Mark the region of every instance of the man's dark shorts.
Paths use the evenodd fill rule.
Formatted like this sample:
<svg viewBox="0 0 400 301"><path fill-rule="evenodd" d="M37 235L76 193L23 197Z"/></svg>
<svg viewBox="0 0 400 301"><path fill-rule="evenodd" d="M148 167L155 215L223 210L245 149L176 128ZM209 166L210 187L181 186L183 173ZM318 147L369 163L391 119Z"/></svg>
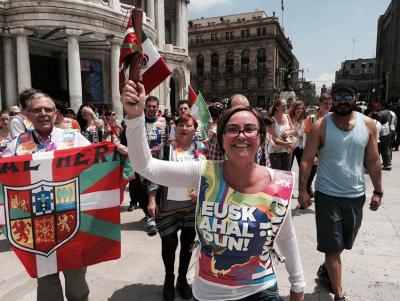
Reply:
<svg viewBox="0 0 400 301"><path fill-rule="evenodd" d="M316 217L317 239L317 250L324 253L333 253L342 251L344 249L351 249L361 225L363 214L363 208L365 201L365 195L355 198L346 198L331 196L317 191L315 198Z"/></svg>

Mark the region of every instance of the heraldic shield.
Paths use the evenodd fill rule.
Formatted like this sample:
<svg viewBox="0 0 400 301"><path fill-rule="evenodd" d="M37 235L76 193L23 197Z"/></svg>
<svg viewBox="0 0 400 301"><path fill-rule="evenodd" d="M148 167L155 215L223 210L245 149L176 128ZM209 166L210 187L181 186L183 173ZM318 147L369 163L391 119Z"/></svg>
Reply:
<svg viewBox="0 0 400 301"><path fill-rule="evenodd" d="M16 187L4 186L6 220L8 231L7 230L8 239L14 247L29 252L47 256L73 238L79 229L80 222L80 214L79 183L77 178L71 180L60 182L41 181L32 185L21 187Z"/></svg>

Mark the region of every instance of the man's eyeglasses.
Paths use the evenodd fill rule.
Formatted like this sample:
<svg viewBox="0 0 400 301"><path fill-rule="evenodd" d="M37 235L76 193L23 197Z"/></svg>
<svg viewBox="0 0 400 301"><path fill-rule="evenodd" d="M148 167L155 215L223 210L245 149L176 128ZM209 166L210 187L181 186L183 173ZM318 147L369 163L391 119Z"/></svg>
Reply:
<svg viewBox="0 0 400 301"><path fill-rule="evenodd" d="M9 112L9 116L15 116L19 114L19 112Z"/></svg>
<svg viewBox="0 0 400 301"><path fill-rule="evenodd" d="M280 106L284 109L288 109L288 105L286 104L284 104Z"/></svg>
<svg viewBox="0 0 400 301"><path fill-rule="evenodd" d="M250 138L255 137L259 135L259 129L254 127L246 128L242 130L241 130L237 127L229 127L224 130L224 134L225 136L230 138L234 138L238 137L242 132L245 137Z"/></svg>
<svg viewBox="0 0 400 301"><path fill-rule="evenodd" d="M352 101L354 97L352 96L354 95L349 94L345 93L347 94L333 94L332 96L332 100L336 102L339 102L344 100L348 101Z"/></svg>

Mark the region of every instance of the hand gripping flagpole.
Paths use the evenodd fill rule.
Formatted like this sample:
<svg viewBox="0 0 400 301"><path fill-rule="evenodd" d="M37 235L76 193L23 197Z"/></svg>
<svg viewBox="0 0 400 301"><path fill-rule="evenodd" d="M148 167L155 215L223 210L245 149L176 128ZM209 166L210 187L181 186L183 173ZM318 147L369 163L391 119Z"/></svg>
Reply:
<svg viewBox="0 0 400 301"><path fill-rule="evenodd" d="M142 36L142 32L143 12L141 8L142 4L142 0L135 0L136 5L131 14L131 19L133 28L137 37L138 45L141 49ZM140 70L142 65L143 59L143 51L141 50L130 55L129 74L129 80L136 82L141 82Z"/></svg>

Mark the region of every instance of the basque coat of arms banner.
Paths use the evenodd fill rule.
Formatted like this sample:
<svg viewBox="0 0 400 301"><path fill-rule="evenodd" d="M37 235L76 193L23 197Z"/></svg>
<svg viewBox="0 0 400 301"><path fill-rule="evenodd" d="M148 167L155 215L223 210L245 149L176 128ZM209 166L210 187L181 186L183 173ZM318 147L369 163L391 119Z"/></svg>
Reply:
<svg viewBox="0 0 400 301"><path fill-rule="evenodd" d="M0 227L5 226L5 233L14 251L31 277L42 277L60 271L74 269L106 261L121 258L120 204L123 199L123 192L128 180L132 178L133 171L129 162L116 151L116 147L111 143L100 143L89 146L0 159Z"/></svg>

